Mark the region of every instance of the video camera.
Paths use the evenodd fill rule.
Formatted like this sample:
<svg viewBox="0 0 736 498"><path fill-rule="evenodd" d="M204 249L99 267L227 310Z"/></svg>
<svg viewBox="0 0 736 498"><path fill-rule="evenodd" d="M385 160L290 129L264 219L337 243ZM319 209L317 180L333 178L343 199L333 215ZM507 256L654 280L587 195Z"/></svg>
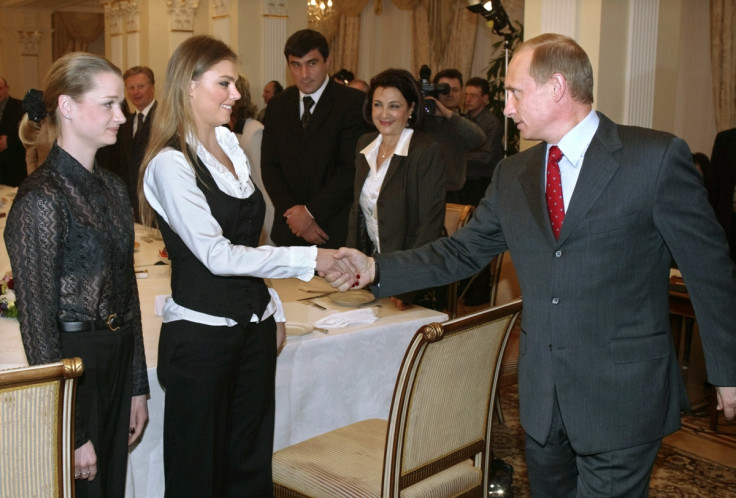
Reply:
<svg viewBox="0 0 736 498"><path fill-rule="evenodd" d="M449 94L450 88L448 84L443 83L433 84L430 80L431 70L427 65L423 65L420 69L420 78L419 83L422 96L426 98L429 96L437 98L441 95ZM436 109L436 103L432 100L424 100L424 110L428 116L434 116Z"/></svg>

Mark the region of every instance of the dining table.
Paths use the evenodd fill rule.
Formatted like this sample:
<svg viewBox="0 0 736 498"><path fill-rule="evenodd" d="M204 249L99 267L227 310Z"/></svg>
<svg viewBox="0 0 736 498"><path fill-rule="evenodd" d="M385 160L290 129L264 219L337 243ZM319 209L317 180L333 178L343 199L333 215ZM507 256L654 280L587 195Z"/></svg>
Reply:
<svg viewBox="0 0 736 498"><path fill-rule="evenodd" d="M366 290L337 293L321 278L316 276L307 282L293 278L267 280L267 284L276 290L282 302L287 321L287 340L278 357L275 379L275 420L274 451L351 423L370 418L387 418L397 374L407 346L417 330L427 323L447 321L448 314L418 306L405 310L398 310L389 299L375 299ZM165 390L159 383L156 372L158 339L162 322L161 311L170 294L170 265L159 230L135 224L136 244L134 258L141 309L143 334L150 389L148 404L149 420L141 438L130 450L127 477L126 497L156 498L164 496L163 445L163 421ZM27 365L17 318L0 317L0 370ZM15 188L0 186L0 232L4 231L8 211L16 192ZM0 238L0 277L11 271L3 236Z"/></svg>

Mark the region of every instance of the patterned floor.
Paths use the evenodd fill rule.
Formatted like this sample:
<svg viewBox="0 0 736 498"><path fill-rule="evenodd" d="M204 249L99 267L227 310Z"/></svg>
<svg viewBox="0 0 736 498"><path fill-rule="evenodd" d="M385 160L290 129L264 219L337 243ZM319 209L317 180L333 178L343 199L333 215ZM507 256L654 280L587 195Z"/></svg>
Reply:
<svg viewBox="0 0 736 498"><path fill-rule="evenodd" d="M665 444L659 453L651 479L650 490L650 497L705 497L736 498L736 470ZM500 396L506 424L496 424L493 429L493 441L494 457L502 459L514 467L512 490L516 498L528 497L529 493L524 458L524 433L518 422L518 398L515 385L502 391Z"/></svg>

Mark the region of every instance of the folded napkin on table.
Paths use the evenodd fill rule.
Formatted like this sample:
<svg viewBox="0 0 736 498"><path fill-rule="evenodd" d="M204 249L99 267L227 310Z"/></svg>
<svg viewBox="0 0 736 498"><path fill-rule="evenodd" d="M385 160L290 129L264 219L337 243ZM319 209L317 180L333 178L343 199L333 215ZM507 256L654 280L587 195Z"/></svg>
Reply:
<svg viewBox="0 0 736 498"><path fill-rule="evenodd" d="M379 308L371 307L341 312L337 312L327 316L319 320L315 323L315 326L321 328L337 328L360 324L369 324L375 322L378 318L376 311Z"/></svg>

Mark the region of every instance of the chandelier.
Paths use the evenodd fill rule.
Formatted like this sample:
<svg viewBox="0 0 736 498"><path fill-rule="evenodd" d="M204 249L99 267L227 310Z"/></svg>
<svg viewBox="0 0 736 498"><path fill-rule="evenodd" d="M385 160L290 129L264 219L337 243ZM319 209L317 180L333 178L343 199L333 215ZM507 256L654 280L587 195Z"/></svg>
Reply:
<svg viewBox="0 0 736 498"><path fill-rule="evenodd" d="M307 0L308 12L308 23L318 23L326 20L332 16L333 12L333 0L322 1L312 0Z"/></svg>

